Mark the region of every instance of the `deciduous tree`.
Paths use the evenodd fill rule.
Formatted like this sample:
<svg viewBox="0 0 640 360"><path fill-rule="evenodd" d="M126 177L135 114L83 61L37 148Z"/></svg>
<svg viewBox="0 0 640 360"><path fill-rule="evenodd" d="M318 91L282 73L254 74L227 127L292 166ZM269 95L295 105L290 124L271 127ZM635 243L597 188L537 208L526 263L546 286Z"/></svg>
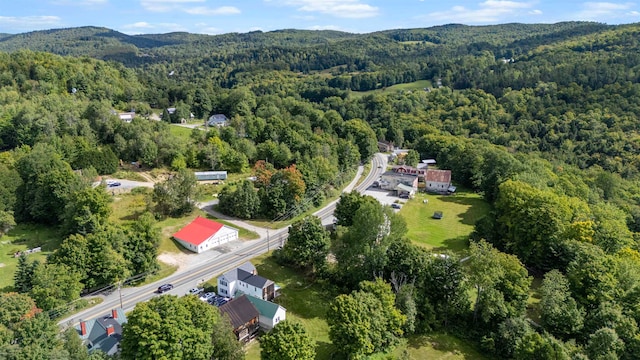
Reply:
<svg viewBox="0 0 640 360"><path fill-rule="evenodd" d="M292 322L289 319L276 325L274 329L260 338L261 350L261 359L266 360L310 360L315 359L315 347L311 338L301 324Z"/></svg>
<svg viewBox="0 0 640 360"><path fill-rule="evenodd" d="M287 261L300 268L308 268L314 273L325 266L330 244L328 233L324 228L319 218L312 216L308 216L293 223L289 229L289 236L283 248L283 254Z"/></svg>

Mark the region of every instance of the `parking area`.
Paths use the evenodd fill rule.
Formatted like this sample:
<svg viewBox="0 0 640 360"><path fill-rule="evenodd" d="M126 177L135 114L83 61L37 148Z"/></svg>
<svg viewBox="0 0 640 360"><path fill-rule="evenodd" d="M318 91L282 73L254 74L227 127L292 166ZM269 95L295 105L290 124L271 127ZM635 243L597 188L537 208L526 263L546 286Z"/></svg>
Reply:
<svg viewBox="0 0 640 360"><path fill-rule="evenodd" d="M379 188L371 186L364 191L364 194L371 196L378 200L381 204L389 206L399 201L401 205L405 203L408 200L400 198L394 194L394 191L383 190ZM393 210L397 211L400 209L395 209Z"/></svg>

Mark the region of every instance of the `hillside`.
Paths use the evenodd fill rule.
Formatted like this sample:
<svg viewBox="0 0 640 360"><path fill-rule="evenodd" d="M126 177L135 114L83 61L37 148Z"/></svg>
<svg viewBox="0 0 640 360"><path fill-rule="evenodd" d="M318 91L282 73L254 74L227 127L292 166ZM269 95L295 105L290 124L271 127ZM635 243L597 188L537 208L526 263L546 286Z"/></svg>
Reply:
<svg viewBox="0 0 640 360"><path fill-rule="evenodd" d="M160 234L170 235L175 229L157 227L190 217L193 200L218 199L217 212L251 221L251 226L274 225L286 218L290 238L268 261L292 274L283 276L283 305L305 320L319 359L394 355L394 350L421 355L436 334L455 335L493 359L640 359L640 24L608 25L584 22L554 24L448 25L422 29L398 29L367 34L290 30L212 36L184 33L130 35L90 26L0 37L0 230L7 233L5 263L6 291L17 290L51 315L68 310L82 292L107 287L133 276L147 276L159 268ZM376 189L390 207L369 197L339 192L359 164L369 164L383 140L408 151L390 160L389 168L371 166L377 171L392 170L392 164L416 167L421 159L434 159L442 179L457 187L456 194L416 194L408 199ZM128 198L109 188L91 186L98 175L126 179L142 168L160 180L153 191L136 191ZM318 219L303 216L339 196L334 233L330 237ZM225 184L198 185L194 171L227 171ZM14 258L15 252L41 246L47 257ZM323 310L314 316L294 306L314 308L306 298L322 301ZM201 126L212 114L225 114L225 126ZM411 177L412 191L429 188L427 173L423 182ZM110 204L131 208L127 215L112 213ZM460 356L458 345L444 346L447 353ZM30 342L0 344L20 349ZM322 292L323 298L306 295L305 290ZM406 166L398 172L421 173ZM29 320L20 313L15 321ZM124 338L135 342L137 333Z"/></svg>

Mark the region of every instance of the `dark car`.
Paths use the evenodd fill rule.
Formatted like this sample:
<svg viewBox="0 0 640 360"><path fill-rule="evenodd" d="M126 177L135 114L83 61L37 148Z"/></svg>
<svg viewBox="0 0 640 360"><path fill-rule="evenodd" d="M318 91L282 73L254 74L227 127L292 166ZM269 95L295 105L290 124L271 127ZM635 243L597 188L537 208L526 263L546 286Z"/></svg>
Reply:
<svg viewBox="0 0 640 360"><path fill-rule="evenodd" d="M392 206L391 207L394 209L400 209L401 207L401 205L394 203L390 205Z"/></svg>
<svg viewBox="0 0 640 360"><path fill-rule="evenodd" d="M111 182L113 183L109 183L108 186L109 187L116 187L121 185L121 183L119 182Z"/></svg>
<svg viewBox="0 0 640 360"><path fill-rule="evenodd" d="M158 288L157 292L161 294L168 291L172 290L174 286L171 284L163 284Z"/></svg>
<svg viewBox="0 0 640 360"><path fill-rule="evenodd" d="M438 211L434 212L434 213L432 217L434 219L438 219L438 220L443 218L443 212L441 211Z"/></svg>

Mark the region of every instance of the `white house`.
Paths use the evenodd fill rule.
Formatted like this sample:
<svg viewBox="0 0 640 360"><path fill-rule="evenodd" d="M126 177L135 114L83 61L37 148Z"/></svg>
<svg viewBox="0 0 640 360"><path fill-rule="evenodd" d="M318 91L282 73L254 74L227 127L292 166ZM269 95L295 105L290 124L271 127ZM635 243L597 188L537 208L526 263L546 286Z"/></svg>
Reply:
<svg viewBox="0 0 640 360"><path fill-rule="evenodd" d="M217 278L218 291L218 295L226 297L235 298L238 292L251 296L268 301L272 300L276 295L276 287L274 282L258 275L255 267L249 261L236 268L226 272Z"/></svg>
<svg viewBox="0 0 640 360"><path fill-rule="evenodd" d="M447 192L451 184L451 170L445 170L427 169L425 176L425 186L427 191L438 192Z"/></svg>
<svg viewBox="0 0 640 360"><path fill-rule="evenodd" d="M197 217L197 218L172 236L177 241L184 247L194 252L199 253L209 250L215 247L226 243L238 239L238 229L233 228L205 218Z"/></svg>
<svg viewBox="0 0 640 360"><path fill-rule="evenodd" d="M255 307L259 313L259 320L260 328L268 331L274 328L277 324L286 319L286 309L278 304L260 299L252 296L247 296L247 298Z"/></svg>
<svg viewBox="0 0 640 360"><path fill-rule="evenodd" d="M207 121L207 125L210 126L215 126L222 127L227 125L228 123L228 118L223 114L213 114L215 115L211 115Z"/></svg>

